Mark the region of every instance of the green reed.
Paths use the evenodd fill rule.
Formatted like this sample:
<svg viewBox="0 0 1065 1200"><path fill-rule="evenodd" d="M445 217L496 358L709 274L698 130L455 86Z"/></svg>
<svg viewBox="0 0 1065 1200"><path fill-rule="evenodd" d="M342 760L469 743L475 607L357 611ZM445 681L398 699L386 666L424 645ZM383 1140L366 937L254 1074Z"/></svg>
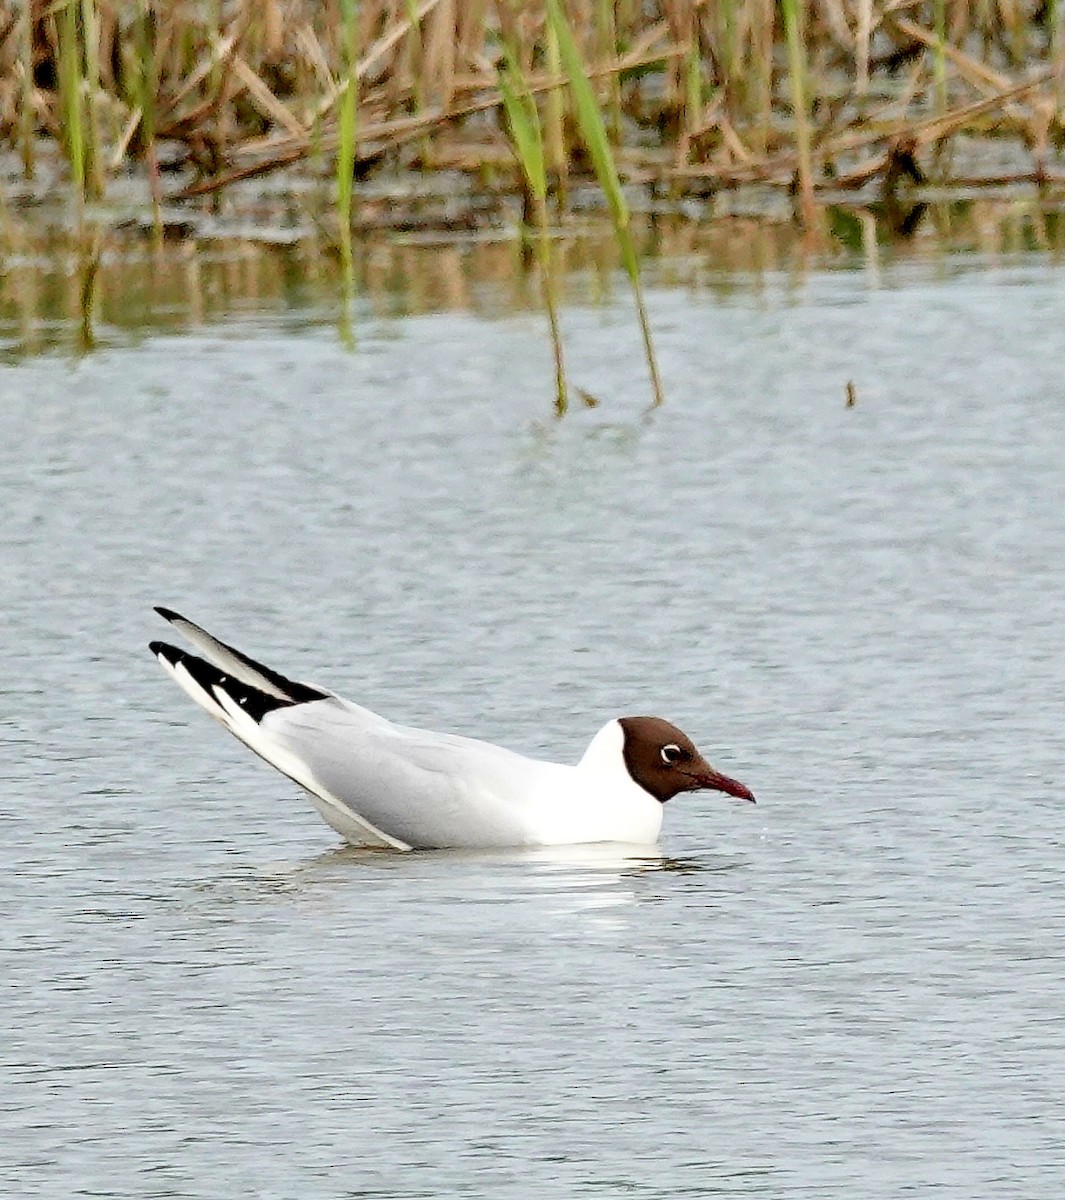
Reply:
<svg viewBox="0 0 1065 1200"><path fill-rule="evenodd" d="M685 54L683 64L686 128L690 131L698 127L701 122L703 103L703 81L701 60L696 46L691 45Z"/></svg>
<svg viewBox="0 0 1065 1200"><path fill-rule="evenodd" d="M623 192L601 112L560 0L547 0L547 20L557 39L561 61L573 101L574 114L582 140L592 160L597 178L606 198L623 267L628 275L637 309L646 358L651 379L654 405L659 406L664 399L641 286L639 266L631 230L629 208Z"/></svg>
<svg viewBox="0 0 1065 1200"><path fill-rule="evenodd" d="M785 28L798 159L798 171L802 221L807 228L812 228L815 218L815 207L812 172L809 103L807 91L807 58L802 7L806 0L780 0Z"/></svg>
<svg viewBox="0 0 1065 1200"><path fill-rule="evenodd" d="M84 204L86 188L86 132L83 117L83 55L80 27L79 0L66 0L57 23L58 51L58 77L64 148L67 156L71 177L79 207Z"/></svg>
<svg viewBox="0 0 1065 1200"><path fill-rule="evenodd" d="M557 310L553 258L547 218L547 177L542 126L538 109L512 48L508 44L505 48L506 64L499 74L499 81L511 144L517 158L533 201L537 231L536 245L542 293L548 316L555 371L555 412L560 418L569 407L562 342Z"/></svg>
<svg viewBox="0 0 1065 1200"><path fill-rule="evenodd" d="M104 189L98 107L98 99L101 95L100 76L99 16L95 0L81 0L81 17L84 63L82 87L85 136L85 172L87 193L94 198L102 196Z"/></svg>
<svg viewBox="0 0 1065 1200"><path fill-rule="evenodd" d="M356 153L358 82L357 74L358 46L357 8L354 0L341 0L343 52L343 77L339 99L338 124L338 143L336 155L336 201L341 258L346 293L349 297L353 288L352 215Z"/></svg>

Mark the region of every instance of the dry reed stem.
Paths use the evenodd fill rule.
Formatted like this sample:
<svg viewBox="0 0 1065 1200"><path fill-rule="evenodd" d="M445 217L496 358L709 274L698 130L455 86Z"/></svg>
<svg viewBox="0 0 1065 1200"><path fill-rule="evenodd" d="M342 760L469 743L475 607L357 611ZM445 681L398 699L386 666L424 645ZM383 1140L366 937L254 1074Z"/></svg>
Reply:
<svg viewBox="0 0 1065 1200"><path fill-rule="evenodd" d="M198 196L335 149L337 103L346 86L341 68L340 8L336 0L234 0L224 5L178 0L74 0L79 14L84 128L92 150L85 169L106 176L132 157L152 157L159 139L181 143L199 178L181 180L171 198ZM938 0L935 8L909 0L800 0L810 107L809 136L813 188L828 163L842 176L864 168L847 157L910 130L925 144L980 125L991 106L1009 118L1001 130L1023 141L1042 171L1052 163L1065 135L1065 50L1059 0L1040 10L1040 0ZM700 180L725 184L748 178L784 183L793 170L802 129L794 120L783 24L778 0L567 0L567 11L592 77L607 83L600 93L610 129L619 128L630 179L668 176L679 190ZM495 82L499 26L490 0L361 0L358 160L366 171L385 154L404 153L406 162L467 162L469 171L491 165L503 141ZM26 175L34 170L35 128L58 138L65 127L55 82L60 49L58 33L69 0L0 0L0 134L18 149ZM535 92L549 94L546 129L553 178L580 173L585 167L567 134L541 2L513 0L519 55ZM151 95L141 105L129 77L147 52ZM1049 66L1056 82L1043 96L1030 93ZM937 94L944 104L933 125L925 125ZM893 115L887 123L869 113L870 104Z"/></svg>
<svg viewBox="0 0 1065 1200"><path fill-rule="evenodd" d="M294 135L301 136L305 133L305 127L273 93L270 89L248 65L241 55L235 54L232 59L232 68L237 78L246 89L256 105L264 115L285 128Z"/></svg>
<svg viewBox="0 0 1065 1200"><path fill-rule="evenodd" d="M1036 77L984 99L920 121L902 120L858 131L847 131L826 140L812 151L815 160L837 157L880 141L890 143L904 136L912 137L917 145L928 144L970 124L974 119L992 112L1049 81L1049 72ZM799 166L798 152L792 151L785 154L757 161L744 168L736 168L725 171L709 167L688 167L675 172L687 178L715 178L725 185L747 182L786 182Z"/></svg>
<svg viewBox="0 0 1065 1200"><path fill-rule="evenodd" d="M395 148L436 128L454 123L472 115L485 113L499 108L503 102L496 85L478 81L478 89L490 92L487 97L419 116L360 124L360 142L365 144L364 157L376 156L382 149ZM311 142L306 135L248 143L246 148L263 157L258 161L182 189L176 194L175 199L187 199L216 192L234 183L263 175L281 167L299 162L311 150ZM680 53L678 48L668 46L649 54L640 46L617 63L589 71L592 78L636 68ZM529 81L530 90L534 95L565 87L564 79L533 76ZM336 135L332 132L320 140L321 148L330 152L335 149Z"/></svg>

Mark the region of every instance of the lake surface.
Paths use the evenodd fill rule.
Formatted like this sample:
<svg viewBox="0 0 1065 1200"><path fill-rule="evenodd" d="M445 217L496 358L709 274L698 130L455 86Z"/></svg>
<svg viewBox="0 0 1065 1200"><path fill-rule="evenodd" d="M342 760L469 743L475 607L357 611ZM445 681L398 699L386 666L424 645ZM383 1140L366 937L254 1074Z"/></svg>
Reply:
<svg viewBox="0 0 1065 1200"><path fill-rule="evenodd" d="M651 287L649 301L669 401L652 415L633 315L624 300L565 312L572 378L602 402L555 425L543 320L535 315L356 316L356 348L344 349L327 310L277 307L184 335L117 338L92 356L15 358L0 369L0 635L4 666L0 772L0 1183L6 1196L241 1197L848 1197L1060 1198L1065 1187L1065 816L1061 786L1065 744L1065 272L1037 255L732 281L729 289ZM538 854L362 854L341 848L298 790L229 738L165 678L144 644L167 633L151 605L169 604L285 672L327 685L402 721L482 736L529 753L574 760L603 720L632 711L669 716L760 799L754 809L708 794L670 802L660 855L635 860L607 847Z"/></svg>

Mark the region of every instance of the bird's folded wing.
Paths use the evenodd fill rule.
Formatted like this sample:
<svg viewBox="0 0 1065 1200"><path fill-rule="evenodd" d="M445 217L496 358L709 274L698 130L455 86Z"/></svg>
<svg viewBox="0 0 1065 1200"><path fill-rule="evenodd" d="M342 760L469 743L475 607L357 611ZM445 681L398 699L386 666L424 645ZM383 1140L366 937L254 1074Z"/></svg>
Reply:
<svg viewBox="0 0 1065 1200"><path fill-rule="evenodd" d="M319 786L381 832L414 847L461 845L475 843L520 845L535 838L536 798L562 768L533 760L485 742L395 725L343 699L334 698L270 711L260 723L264 741L300 761Z"/></svg>

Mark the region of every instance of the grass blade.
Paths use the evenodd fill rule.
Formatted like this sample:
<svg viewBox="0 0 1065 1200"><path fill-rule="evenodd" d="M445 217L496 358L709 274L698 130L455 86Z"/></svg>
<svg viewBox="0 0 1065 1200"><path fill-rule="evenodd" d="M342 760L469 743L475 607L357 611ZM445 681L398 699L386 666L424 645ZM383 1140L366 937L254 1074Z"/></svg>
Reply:
<svg viewBox="0 0 1065 1200"><path fill-rule="evenodd" d="M555 296L553 263L547 216L547 181L542 129L538 109L515 56L507 46L505 68L499 72L499 83L512 145L533 199L538 232L537 253L543 298L548 315L555 371L555 412L560 418L568 409L568 396L562 343Z"/></svg>
<svg viewBox="0 0 1065 1200"><path fill-rule="evenodd" d="M509 129L518 159L535 197L546 197L546 176L542 138L539 117L533 100L527 88L521 89L516 77L516 70L512 62L508 62L507 68L499 73L499 82Z"/></svg>
<svg viewBox="0 0 1065 1200"><path fill-rule="evenodd" d="M629 277L638 313L645 354L651 379L654 407L660 405L664 399L641 287L638 261L631 233L629 208L623 192L602 116L568 21L560 0L547 0L547 18L558 45L560 58L573 99L577 124L609 207L622 264Z"/></svg>
<svg viewBox="0 0 1065 1200"><path fill-rule="evenodd" d="M781 0L785 28L799 164L799 182L802 222L805 228L812 229L815 224L815 206L812 175L808 101L806 93L806 57L801 6L805 0Z"/></svg>
<svg viewBox="0 0 1065 1200"><path fill-rule="evenodd" d="M338 119L338 144L336 156L336 185L338 229L346 304L350 304L354 283L354 276L351 225L356 153L358 83L357 69L358 49L357 11L355 0L341 0L344 69L343 92L339 98Z"/></svg>
<svg viewBox="0 0 1065 1200"><path fill-rule="evenodd" d="M604 192L616 226L627 226L629 219L628 206L622 191L604 122L566 15L559 0L546 0L548 20L557 42L561 61L574 102L574 111L584 144L592 160L597 177Z"/></svg>
<svg viewBox="0 0 1065 1200"><path fill-rule="evenodd" d="M59 40L59 84L67 157L79 207L84 204L86 180L85 141L82 107L82 51L79 27L79 0L67 0L58 26Z"/></svg>

